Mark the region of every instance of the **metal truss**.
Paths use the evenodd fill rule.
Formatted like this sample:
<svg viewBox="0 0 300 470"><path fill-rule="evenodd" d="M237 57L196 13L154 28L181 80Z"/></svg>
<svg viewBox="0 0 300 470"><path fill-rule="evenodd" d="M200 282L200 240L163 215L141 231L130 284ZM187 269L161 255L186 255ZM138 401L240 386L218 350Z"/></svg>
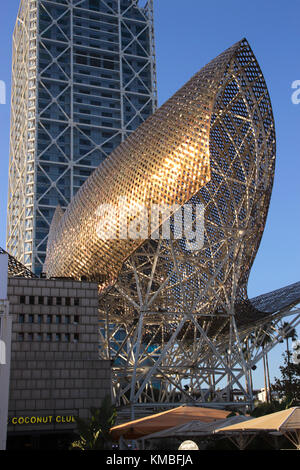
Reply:
<svg viewBox="0 0 300 470"><path fill-rule="evenodd" d="M35 154L36 104L36 91L37 85L36 81L37 65L37 0L29 0L21 2L13 37L12 82L11 107L11 124L10 147L9 176L7 235L7 246L10 253L27 266L31 266L32 242L34 223L34 188Z"/></svg>
<svg viewBox="0 0 300 470"><path fill-rule="evenodd" d="M250 270L257 252L265 224L273 182L275 157L275 129L270 99L260 68L247 41L243 40L225 51L204 67L143 124L101 164L71 202L64 214L58 209L52 223L45 267L48 276L85 277L99 282L101 335L100 356L113 361L113 383L115 399L119 405L144 406L180 402L184 400L207 404L234 403L233 394L239 392L243 398L243 406L251 405L253 400L249 365L259 353L247 357L244 348L247 336L262 321L265 328L270 321L269 316L251 304L247 295L247 284ZM177 203L177 208L166 217L162 217L150 231L138 237L119 236L133 223L141 227L140 206L152 212L154 204L172 206ZM187 204L194 208L202 205L204 212L204 224L198 227L199 218L194 214L190 227L194 234L203 233L203 243L195 249L190 248L189 235L182 232ZM164 222L169 223L170 237L163 237ZM98 207L114 208L103 216ZM107 229L110 236L102 236Z"/></svg>
<svg viewBox="0 0 300 470"><path fill-rule="evenodd" d="M111 1L101 0L96 14L87 0L22 0L14 33L13 46L11 142L9 174L7 250L31 270L42 270L50 224L57 205L66 208L72 198L88 176L111 151L153 113L157 106L156 75L153 18L153 1L149 0L142 9L134 1L115 0ZM87 49L89 54L104 57L110 51L114 51L116 59L113 72L108 61L96 66L89 66L89 78L78 73L78 62L85 60ZM118 111L112 111L104 97L96 112L91 100L97 101L102 94L113 93L114 106ZM79 32L76 24L94 14L100 21L93 20L93 30L83 26ZM80 103L86 103L84 111L88 112L91 122L87 125L82 123L86 115L80 112ZM108 137L101 139L101 130L110 133ZM111 119L98 117L108 113L113 114ZM86 142L86 148L79 148L80 139ZM98 39L90 39L92 33L98 35ZM98 84L91 85L93 75ZM145 33L150 44L145 45ZM91 128L97 133L91 137ZM82 39L89 45L82 46ZM109 73L111 78L102 78ZM94 64L101 59L94 59Z"/></svg>
<svg viewBox="0 0 300 470"><path fill-rule="evenodd" d="M247 300L245 286L263 231L273 183L275 156L275 137L273 116L268 92L259 67L246 40L233 45L204 67L184 86L146 121L99 166L72 200L64 216L54 221L52 243L48 243L45 269L50 276L69 276L99 280L102 290L115 283L124 260L143 243L145 236L133 238L120 235L137 217L138 207L144 207L150 212L154 204L171 206L175 204L182 206L186 203L205 206L205 247L196 261L203 272L201 282L203 286L226 257L227 261L220 270L215 280L223 291L220 298L231 297L232 302ZM232 276L236 276L239 280L235 286L236 292L231 292ZM104 207L111 207L107 216L98 210ZM215 296L214 305L220 304ZM238 262L231 262L238 255ZM145 235L153 238L153 232ZM250 314L249 309L245 309L245 314Z"/></svg>
<svg viewBox="0 0 300 470"><path fill-rule="evenodd" d="M222 314L199 312L195 307L205 293L205 288L195 293L192 304L186 299L190 294L190 285L178 267L182 260L177 250L175 240L167 242L160 240L156 243L148 242L127 261L115 286L100 301L101 335L100 348L100 358L111 360L112 366L114 399L120 408L130 406L132 419L140 408L168 407L184 402L208 406L223 406L230 405L241 409L253 406L253 392L252 373L254 366L294 328L300 323L300 309L295 307L295 303L299 302L299 297L288 306L272 314L268 313L256 321L245 324L239 321L229 304ZM170 296L178 286L180 293L175 304L170 302ZM291 316L291 320L283 328L281 322L285 316ZM213 335L211 328L214 323L219 324ZM164 270L168 265L168 273Z"/></svg>

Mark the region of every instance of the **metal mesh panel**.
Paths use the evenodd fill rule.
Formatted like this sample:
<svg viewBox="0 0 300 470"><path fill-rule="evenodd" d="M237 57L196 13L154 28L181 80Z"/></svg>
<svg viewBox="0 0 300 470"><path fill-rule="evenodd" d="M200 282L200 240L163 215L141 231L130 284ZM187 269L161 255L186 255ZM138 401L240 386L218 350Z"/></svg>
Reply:
<svg viewBox="0 0 300 470"><path fill-rule="evenodd" d="M98 167L78 193L69 206L57 229L56 244L49 244L46 262L46 271L51 275L67 275L77 277L84 275L93 278L100 274L106 276L110 283L115 280L123 262L141 243L141 241L120 240L104 241L99 238L97 228L101 219L96 212L100 204L118 205L120 196L126 198L127 207L121 207L119 213L131 211L143 204L149 209L153 204L185 204L210 178L209 147L210 123L214 100L220 83L226 73L230 60L239 46L235 45L205 67L196 75L134 133L111 154L109 158ZM112 217L107 222L109 231L121 233L123 221ZM62 242L64 246L62 257L60 246Z"/></svg>
<svg viewBox="0 0 300 470"><path fill-rule="evenodd" d="M15 258L8 253L0 247L0 254L7 254L8 256L8 277L13 277L32 278L37 278L37 276L33 273Z"/></svg>
<svg viewBox="0 0 300 470"><path fill-rule="evenodd" d="M99 308L101 325L100 356L112 360L114 394L118 403L166 402L178 399L178 393L190 400L206 401L211 392L211 399L223 401L222 393L216 388L227 375L229 384L224 390L228 401L232 384L236 384L250 403L252 399L250 389L245 390L238 380L244 375L249 386L250 372L241 345L258 321L270 321L249 302L247 295L247 281L264 229L273 182L275 158L275 131L270 99L261 71L247 41L242 40L209 63L143 124L100 165L77 194L63 215L58 212L52 227L46 262L47 275L82 277L99 281L100 301ZM189 249L185 235L180 238L174 221L178 210L169 217L171 238L153 237L157 227L143 239L117 238L128 222L127 211L144 206L150 211L154 204L179 205L184 207L188 204L204 206L204 244L196 250ZM97 211L100 203L119 208L121 219L108 212L104 223ZM117 235L115 239L105 240L98 236L106 230ZM186 391L183 384L189 378L191 391Z"/></svg>

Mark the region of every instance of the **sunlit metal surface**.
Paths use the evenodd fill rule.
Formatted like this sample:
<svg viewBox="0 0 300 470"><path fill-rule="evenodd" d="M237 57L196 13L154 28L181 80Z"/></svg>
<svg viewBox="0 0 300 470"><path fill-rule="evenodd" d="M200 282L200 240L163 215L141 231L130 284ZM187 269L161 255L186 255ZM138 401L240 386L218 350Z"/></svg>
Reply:
<svg viewBox="0 0 300 470"><path fill-rule="evenodd" d="M111 155L91 176L73 200L55 231L55 242L48 244L46 268L49 275L85 276L94 278L100 274L115 280L124 260L140 245L140 241L124 240L102 241L96 232L100 219L97 210L100 204L118 205L120 197L126 197L129 207L121 207L121 212L139 205L185 203L204 186L203 192L197 194L206 204L206 229L209 257L220 257L230 240L245 237L256 242L246 257L250 261L261 236L272 184L275 149L274 127L271 108L263 78L249 47L245 41L225 51L197 74L118 148ZM116 219L108 221L110 230L115 230ZM242 276L249 270L249 266L244 266ZM216 240L224 246L216 248ZM118 225L117 234L122 229ZM210 165L213 170L212 179Z"/></svg>
<svg viewBox="0 0 300 470"><path fill-rule="evenodd" d="M209 132L214 100L227 65L235 49L233 47L199 72L177 93L110 155L91 176L72 201L60 223L56 228L55 243L49 244L46 262L46 271L51 275L67 275L77 277L82 276L95 277L99 274L108 276L111 281L115 280L124 260L141 244L141 240L115 240L106 242L100 239L96 231L100 220L97 210L100 204L110 204L117 206L120 197L127 198L127 206L121 207L121 212L130 211L142 204L149 208L153 204L184 204L205 184L210 180L209 149ZM122 225L113 217L108 223L108 230L113 231L117 222L117 233L121 233Z"/></svg>
<svg viewBox="0 0 300 470"><path fill-rule="evenodd" d="M114 285L124 262L142 244L143 240L118 239L106 240L99 239L99 206L108 204L119 209L121 216L144 204L148 209L154 204L168 204L203 203L205 207L205 246L197 252L188 252L179 241L175 240L175 252L185 259L178 265L184 284L188 286L187 301L195 312L218 309L224 302L240 303L247 300L246 286L250 268L259 245L266 218L273 180L275 156L275 135L271 104L262 74L247 41L243 40L227 50L202 69L102 163L82 187L69 206L65 214L56 214L52 224L45 268L49 276L85 277L102 280L102 285ZM113 215L105 219L108 232L120 234L126 221L125 216L117 218ZM170 268L168 264L159 272L160 280L168 278ZM168 283L168 306L177 299ZM196 300L200 290L205 288L206 293ZM120 206L121 197L125 204Z"/></svg>
<svg viewBox="0 0 300 470"><path fill-rule="evenodd" d="M100 356L112 360L114 395L117 403L130 404L177 401L179 394L192 401L230 401L232 386L238 387L248 403L252 400L250 381L252 360L245 358L243 342L247 340L250 330L261 329L260 319L270 324L270 319L252 305L247 296L248 277L263 234L273 183L275 160L275 129L270 99L261 70L247 41L242 40L221 54L202 69L128 138L110 156L89 178L72 201L64 214L58 209L52 226L45 267L48 276L83 276L99 282L101 331ZM150 210L153 204L204 205L204 245L196 250L188 249L185 238L178 239L174 230L171 239L158 238L102 240L99 236L101 218L98 214L99 204L119 205L120 199L127 202L120 206L121 219L107 216L105 229L119 235L128 221L125 215L136 207L145 206ZM225 377L228 381L224 394L218 387ZM188 377L190 384L187 391L182 384ZM245 377L246 387L241 384L240 377Z"/></svg>

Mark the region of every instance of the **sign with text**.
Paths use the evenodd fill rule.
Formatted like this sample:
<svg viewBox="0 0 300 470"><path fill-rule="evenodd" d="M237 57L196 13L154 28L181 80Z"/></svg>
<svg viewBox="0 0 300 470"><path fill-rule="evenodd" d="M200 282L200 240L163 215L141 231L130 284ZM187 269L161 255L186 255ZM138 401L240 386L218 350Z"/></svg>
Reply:
<svg viewBox="0 0 300 470"><path fill-rule="evenodd" d="M29 424L33 425L40 424L68 424L75 423L75 419L74 416L70 415L66 416L59 415L55 416L51 415L47 415L43 416L29 416L9 417L8 420L8 425L24 425Z"/></svg>

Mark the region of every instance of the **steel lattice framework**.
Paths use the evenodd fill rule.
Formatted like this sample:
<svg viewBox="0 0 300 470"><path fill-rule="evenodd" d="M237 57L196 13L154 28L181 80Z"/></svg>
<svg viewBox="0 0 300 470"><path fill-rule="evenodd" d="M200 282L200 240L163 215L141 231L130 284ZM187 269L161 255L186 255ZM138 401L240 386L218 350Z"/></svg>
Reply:
<svg viewBox="0 0 300 470"><path fill-rule="evenodd" d="M157 104L155 55L153 17L153 0L147 2L141 7L136 0L21 0L13 38L12 88L7 240L7 250L30 269L39 274L45 259L47 239L51 221L57 204L66 208L78 189L102 160L156 110Z"/></svg>
<svg viewBox="0 0 300 470"><path fill-rule="evenodd" d="M145 122L100 165L83 186L64 213L59 208L53 221L47 252L46 271L49 276L72 276L98 280L100 296L100 355L113 362L113 388L117 404L140 406L172 403L183 400L201 403L228 403L233 400L233 387L242 392L244 404L252 404L251 368L262 356L261 346L265 336L272 337L274 343L284 334L278 326L283 316L291 312L300 297L297 292L283 309L267 313L251 304L247 296L247 281L263 232L272 189L275 160L275 130L270 100L262 73L248 42L244 39L224 52L208 64ZM154 204L183 205L204 205L204 245L198 250L190 250L185 238L176 233L174 221L176 214L170 213L171 238L165 239L160 229L163 223L161 218L148 236L137 240L119 236L133 222L142 223L134 209L144 207L150 212ZM115 211L99 212L99 206L118 208L119 219ZM103 237L104 231L115 235L109 239Z"/></svg>
<svg viewBox="0 0 300 470"><path fill-rule="evenodd" d="M34 178L35 144L34 140L36 124L36 68L37 64L36 49L37 25L37 7L36 0L31 0L21 3L13 37L12 87L11 106L11 124L10 147L9 180L8 209L7 236L7 243L8 251L14 255L19 261L28 264L25 253L33 252L31 244L34 221Z"/></svg>

